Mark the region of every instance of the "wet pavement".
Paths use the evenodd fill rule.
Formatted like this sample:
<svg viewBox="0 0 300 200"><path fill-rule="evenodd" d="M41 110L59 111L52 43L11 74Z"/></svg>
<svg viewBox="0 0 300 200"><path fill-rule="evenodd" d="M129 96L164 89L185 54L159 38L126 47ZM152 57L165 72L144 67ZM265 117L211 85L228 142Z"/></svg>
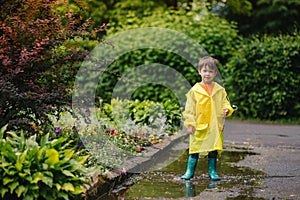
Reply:
<svg viewBox="0 0 300 200"><path fill-rule="evenodd" d="M268 199L277 200L300 200L300 125L287 125L261 124L226 120L224 143L224 152L219 159L218 166L218 172L222 180L215 182L210 182L207 173L207 158L200 158L198 164L195 176L191 181L185 181L178 178L184 173L188 154L187 151L187 137L177 138L175 142L157 153L157 156L141 165L145 172L133 177L126 183L129 187L123 185L115 189L113 195L108 199L199 199L204 200L217 199L237 200L241 199L264 200Z"/></svg>
<svg viewBox="0 0 300 200"><path fill-rule="evenodd" d="M294 199L292 200L300 199L300 126L298 125L261 124L236 121L227 121L226 126L225 146L229 148L232 146L241 147L247 149L249 149L258 154L247 157L236 164L240 166L251 167L249 168L262 171L269 175L262 182L259 188L255 188L255 193L257 197L262 197L266 199Z"/></svg>

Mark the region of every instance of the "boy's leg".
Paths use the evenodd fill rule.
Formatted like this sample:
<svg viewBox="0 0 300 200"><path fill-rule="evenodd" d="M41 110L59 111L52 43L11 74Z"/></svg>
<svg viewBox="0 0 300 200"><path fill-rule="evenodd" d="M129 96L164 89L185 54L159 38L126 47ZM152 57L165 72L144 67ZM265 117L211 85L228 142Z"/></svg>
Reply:
<svg viewBox="0 0 300 200"><path fill-rule="evenodd" d="M217 173L216 170L217 162L217 158L218 152L216 151L211 151L210 153L209 151L208 158L208 170L209 176L211 180L216 181L220 180L220 178Z"/></svg>
<svg viewBox="0 0 300 200"><path fill-rule="evenodd" d="M198 158L198 154L190 154L188 160L188 162L185 174L181 176L181 179L184 179L188 180L194 176L194 172L197 164Z"/></svg>

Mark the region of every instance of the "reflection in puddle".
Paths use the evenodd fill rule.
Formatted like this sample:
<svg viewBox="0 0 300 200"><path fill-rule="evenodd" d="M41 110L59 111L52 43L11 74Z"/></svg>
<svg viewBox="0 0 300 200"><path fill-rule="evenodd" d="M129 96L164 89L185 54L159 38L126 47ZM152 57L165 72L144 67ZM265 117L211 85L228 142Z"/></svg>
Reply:
<svg viewBox="0 0 300 200"><path fill-rule="evenodd" d="M192 181L186 181L185 185L186 189L186 197L194 197L196 196L195 187Z"/></svg>
<svg viewBox="0 0 300 200"><path fill-rule="evenodd" d="M124 199L129 200L133 199L162 198L175 198L194 197L206 190L233 188L235 186L254 186L259 186L261 180L264 175L262 172L257 171L244 167L238 167L232 164L241 160L250 155L254 155L254 153L248 152L224 151L222 155L219 159L218 166L217 165L218 172L221 178L221 181L210 181L207 172L207 158L199 158L194 178L188 181L180 179L180 176L184 173L187 160L188 152L184 152L180 157L165 167L160 169L138 175L134 177L134 184L126 189L122 194L119 194L109 199ZM251 192L247 191L246 190L247 196L252 196Z"/></svg>

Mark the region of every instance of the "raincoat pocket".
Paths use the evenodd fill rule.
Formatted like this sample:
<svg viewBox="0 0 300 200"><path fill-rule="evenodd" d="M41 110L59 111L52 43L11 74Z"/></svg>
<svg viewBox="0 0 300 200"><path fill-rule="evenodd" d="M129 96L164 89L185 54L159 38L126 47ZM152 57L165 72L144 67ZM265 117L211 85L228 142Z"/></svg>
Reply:
<svg viewBox="0 0 300 200"><path fill-rule="evenodd" d="M208 128L208 124L198 124L196 128L197 131L200 131L204 130Z"/></svg>
<svg viewBox="0 0 300 200"><path fill-rule="evenodd" d="M198 124L196 128L195 137L194 139L197 141L202 141L206 139L208 135L207 132L208 134L208 124L202 123L204 124Z"/></svg>

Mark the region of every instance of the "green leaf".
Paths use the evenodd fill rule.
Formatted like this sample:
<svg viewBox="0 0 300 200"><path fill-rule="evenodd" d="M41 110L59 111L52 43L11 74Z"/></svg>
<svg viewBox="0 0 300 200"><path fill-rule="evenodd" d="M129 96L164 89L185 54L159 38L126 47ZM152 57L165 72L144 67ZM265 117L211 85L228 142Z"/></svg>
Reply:
<svg viewBox="0 0 300 200"><path fill-rule="evenodd" d="M33 181L32 179L31 183L36 184L41 180L45 177L44 176L43 173L39 172L35 172L37 173L34 173L32 177L33 177Z"/></svg>
<svg viewBox="0 0 300 200"><path fill-rule="evenodd" d="M64 152L65 157L64 160L70 160L74 154L75 151L71 149L66 149Z"/></svg>
<svg viewBox="0 0 300 200"><path fill-rule="evenodd" d="M23 166L21 162L17 161L15 165L16 169L19 171L23 170L22 169L22 165Z"/></svg>
<svg viewBox="0 0 300 200"><path fill-rule="evenodd" d="M0 139L3 139L4 134L7 128L8 124L7 124L1 128L0 131Z"/></svg>
<svg viewBox="0 0 300 200"><path fill-rule="evenodd" d="M19 137L18 134L14 133L16 132L10 131L8 132L11 137L12 135L13 140L9 139L11 141L22 141L22 137Z"/></svg>
<svg viewBox="0 0 300 200"><path fill-rule="evenodd" d="M15 153L9 151L9 153L8 151L6 155L7 157L10 161L14 161L17 160L17 155L16 157Z"/></svg>
<svg viewBox="0 0 300 200"><path fill-rule="evenodd" d="M78 186L76 186L75 189L74 193L73 191L72 193L76 195L83 194L81 193L85 192L85 188Z"/></svg>
<svg viewBox="0 0 300 200"><path fill-rule="evenodd" d="M68 194L60 192L58 195L58 197L60 197L66 200L69 200L69 198Z"/></svg>
<svg viewBox="0 0 300 200"><path fill-rule="evenodd" d="M32 177L30 173L27 173L27 176L23 177L24 179L25 180L29 182L33 181L32 180Z"/></svg>
<svg viewBox="0 0 300 200"><path fill-rule="evenodd" d="M88 158L90 156L88 155L84 156L81 156L77 158L76 157L76 161L80 163L80 164L84 164Z"/></svg>
<svg viewBox="0 0 300 200"><path fill-rule="evenodd" d="M45 149L45 147L41 147L43 148L40 148L37 154L37 160L39 161L43 158L43 154Z"/></svg>
<svg viewBox="0 0 300 200"><path fill-rule="evenodd" d="M26 177L26 176L31 174L25 172L21 172L17 174L22 178Z"/></svg>
<svg viewBox="0 0 300 200"><path fill-rule="evenodd" d="M3 199L4 195L8 192L8 189L3 187L1 188L0 189L1 196Z"/></svg>
<svg viewBox="0 0 300 200"><path fill-rule="evenodd" d="M44 170L48 170L49 166L48 164L43 163L42 166L43 171Z"/></svg>
<svg viewBox="0 0 300 200"><path fill-rule="evenodd" d="M39 162L38 157L38 153L40 149L38 146L36 146L34 147L28 151L26 158L26 161L31 162L33 160L38 160Z"/></svg>
<svg viewBox="0 0 300 200"><path fill-rule="evenodd" d="M13 192L19 184L19 182L14 182L10 184L9 183L8 188L10 188L10 193L14 193Z"/></svg>
<svg viewBox="0 0 300 200"><path fill-rule="evenodd" d="M59 153L54 149L47 149L46 151L46 155L48 158L45 162L45 163L50 165L54 165L59 162Z"/></svg>
<svg viewBox="0 0 300 200"><path fill-rule="evenodd" d="M49 133L48 133L42 137L40 142L40 146L46 146L44 145L48 144L49 140Z"/></svg>
<svg viewBox="0 0 300 200"><path fill-rule="evenodd" d="M63 170L62 173L67 176L71 177L75 177L74 176L71 172L67 170Z"/></svg>
<svg viewBox="0 0 300 200"><path fill-rule="evenodd" d="M13 176L19 172L15 170L15 167L11 166L9 167L7 168L9 169L4 169L7 174L11 176Z"/></svg>
<svg viewBox="0 0 300 200"><path fill-rule="evenodd" d="M58 191L60 191L62 187L60 184L56 183L55 186Z"/></svg>
<svg viewBox="0 0 300 200"><path fill-rule="evenodd" d="M10 166L11 164L11 163L6 161L4 157L3 156L1 162L1 166L4 170L7 166Z"/></svg>
<svg viewBox="0 0 300 200"><path fill-rule="evenodd" d="M38 185L36 184L32 184L28 186L28 189L29 191L38 190L40 189ZM34 194L33 192L32 194Z"/></svg>
<svg viewBox="0 0 300 200"><path fill-rule="evenodd" d="M44 176L42 180L41 181L47 185L52 188L53 182L53 178L48 176Z"/></svg>
<svg viewBox="0 0 300 200"><path fill-rule="evenodd" d="M51 146L54 148L59 148L61 145L63 143L68 139L64 137L61 137L55 140L51 141Z"/></svg>
<svg viewBox="0 0 300 200"><path fill-rule="evenodd" d="M75 189L72 183L64 183L62 189L62 190L74 192L75 190Z"/></svg>
<svg viewBox="0 0 300 200"><path fill-rule="evenodd" d="M18 186L18 187L15 191L18 197L20 197L22 194L23 193L27 190L26 189L23 185L22 185Z"/></svg>
<svg viewBox="0 0 300 200"><path fill-rule="evenodd" d="M42 173L45 174L43 175L49 177L53 178L53 173L50 171L46 171Z"/></svg>
<svg viewBox="0 0 300 200"><path fill-rule="evenodd" d="M7 184L12 182L15 181L13 178L5 177L3 179L3 185L7 185Z"/></svg>
<svg viewBox="0 0 300 200"><path fill-rule="evenodd" d="M22 156L19 156L16 162L15 166L18 171L21 171L23 166L24 161L26 157L28 150L27 148L21 155Z"/></svg>
<svg viewBox="0 0 300 200"><path fill-rule="evenodd" d="M26 195L23 200L34 200L34 198L35 200L34 195Z"/></svg>

